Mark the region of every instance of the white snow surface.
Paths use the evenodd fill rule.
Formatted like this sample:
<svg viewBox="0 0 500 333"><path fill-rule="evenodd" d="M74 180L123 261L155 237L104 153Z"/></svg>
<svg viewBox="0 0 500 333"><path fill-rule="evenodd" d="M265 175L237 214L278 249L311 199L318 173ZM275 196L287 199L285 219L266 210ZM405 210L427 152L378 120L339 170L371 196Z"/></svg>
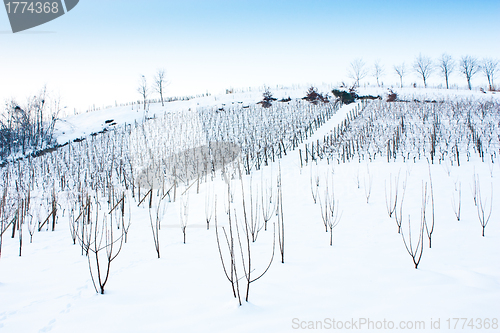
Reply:
<svg viewBox="0 0 500 333"><path fill-rule="evenodd" d="M22 257L18 255L18 239L4 233L0 264L0 332L293 332L308 327L327 329L332 320L359 324L364 320L393 322L395 326L422 321L426 325L417 332L434 332L430 322L440 321L441 330L448 330L447 319L458 318L500 320L500 211L497 198L500 194L500 158L484 162L475 157L459 166L434 163L431 167L435 204L435 228L430 249L425 235L422 261L416 270L406 250L394 219L386 213L385 186L397 173L408 178L405 200L405 216L411 214L411 221L419 222L422 184L429 181L428 162L388 162L381 157L370 163L353 161L344 164L310 163L301 168L297 149L281 159L285 231L285 263L281 264L277 248L270 270L261 278L250 285L250 300L239 307L222 269L213 225L207 231L204 216L206 193L212 185L220 195L218 205L219 214L224 216L224 182L219 178L212 182L201 182L198 195L195 186L190 189L187 243L183 244L179 218L179 201L170 203L160 229L161 259L156 257L147 208L132 203L132 222L127 243L111 267L110 277L104 295L96 294L90 277L87 260L78 244L73 246L68 227L68 214L60 217L55 231L36 232L31 243L25 235ZM105 120L112 119L119 125L144 118L144 112L136 105L97 111L66 118L57 124L58 143L63 143L106 128ZM329 245L330 234L325 232L319 204L313 202L310 182L311 174L333 179L336 199L342 213L341 221L333 231L333 246ZM151 105L148 115L242 102L243 105L260 101L262 92L254 92L205 97L183 102ZM401 99L424 95L426 99L480 98L498 99L498 94L462 91L430 90L404 88L394 90ZM479 176L483 197L494 203L491 218L483 238L471 191L474 172ZM272 230L261 231L253 253L253 267L259 272L265 269L271 253ZM357 104L343 107L307 141L312 142L330 132ZM462 218L457 222L452 207L452 200L458 180L462 187ZM252 174L256 183L271 173L277 174L279 164L275 163ZM275 97L299 98L305 96L305 90L275 90ZM387 94L386 88L360 89L359 94ZM371 176L373 180L371 195L368 204L365 194ZM365 325L356 331L378 331ZM239 181L234 179L235 193L239 191ZM327 87L319 87L319 92L328 92ZM403 224L405 236L409 225Z"/></svg>

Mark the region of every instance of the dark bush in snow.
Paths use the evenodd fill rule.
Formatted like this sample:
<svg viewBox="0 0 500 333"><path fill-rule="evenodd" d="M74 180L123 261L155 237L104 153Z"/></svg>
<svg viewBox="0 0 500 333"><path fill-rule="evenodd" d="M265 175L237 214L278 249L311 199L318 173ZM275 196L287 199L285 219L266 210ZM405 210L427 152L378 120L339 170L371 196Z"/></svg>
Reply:
<svg viewBox="0 0 500 333"><path fill-rule="evenodd" d="M264 108L268 108L272 106L272 101L276 101L277 99L273 97L273 96L269 88L266 88L263 94L263 100L257 103L257 104L261 104Z"/></svg>
<svg viewBox="0 0 500 333"><path fill-rule="evenodd" d="M323 96L320 92L319 94L316 87L311 86L308 91L306 97L303 98L303 100L306 100L316 105L319 102L327 103L329 102L328 95Z"/></svg>
<svg viewBox="0 0 500 333"><path fill-rule="evenodd" d="M389 93L387 97L387 102L393 102L397 100L397 95L396 93L389 89Z"/></svg>
<svg viewBox="0 0 500 333"><path fill-rule="evenodd" d="M358 96L352 87L349 91L334 89L332 91L333 95L338 99L344 104L349 104L354 102L358 97Z"/></svg>

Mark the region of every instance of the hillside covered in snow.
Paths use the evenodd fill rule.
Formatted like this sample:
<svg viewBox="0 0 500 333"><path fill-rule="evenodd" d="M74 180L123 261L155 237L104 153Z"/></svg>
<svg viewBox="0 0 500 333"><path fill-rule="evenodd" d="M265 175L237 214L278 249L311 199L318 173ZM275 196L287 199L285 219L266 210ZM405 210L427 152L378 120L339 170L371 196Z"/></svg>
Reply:
<svg viewBox="0 0 500 333"><path fill-rule="evenodd" d="M330 96L330 103L303 100L308 88L271 90L275 99L269 109L257 104L262 98L262 90L203 97L164 104L130 105L74 115L57 121L54 132L59 148L42 156L19 159L1 168L0 319L0 332L289 332L306 329L375 330L405 329L426 332L444 329L498 329L500 302L500 211L495 203L500 192L500 106L499 93L436 89L392 89L398 99L387 103L388 88L360 88L357 94L381 99L360 99L346 106L334 100L330 86L319 86L317 91Z"/></svg>

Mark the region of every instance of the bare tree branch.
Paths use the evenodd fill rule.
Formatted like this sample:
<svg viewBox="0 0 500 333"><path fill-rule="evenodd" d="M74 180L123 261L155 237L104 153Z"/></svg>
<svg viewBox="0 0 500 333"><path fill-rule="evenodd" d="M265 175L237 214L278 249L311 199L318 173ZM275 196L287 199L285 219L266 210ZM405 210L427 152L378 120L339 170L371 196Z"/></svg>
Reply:
<svg viewBox="0 0 500 333"><path fill-rule="evenodd" d="M494 91L495 90L494 81L494 76L497 71L498 64L498 60L490 58L487 58L483 60L482 69L485 76L487 77L490 91Z"/></svg>
<svg viewBox="0 0 500 333"><path fill-rule="evenodd" d="M380 60L376 60L374 64L373 72L373 76L376 78L377 86L380 87L381 85L379 79L383 76L385 71L383 66L380 62Z"/></svg>
<svg viewBox="0 0 500 333"><path fill-rule="evenodd" d="M395 70L400 79L400 86L402 89L403 85L403 78L406 73L406 70L404 62L402 64L394 66L394 70Z"/></svg>
<svg viewBox="0 0 500 333"><path fill-rule="evenodd" d="M147 84L147 80L145 76L143 74L140 79L139 84L137 88L137 90L141 95L143 99L144 106L144 110L146 110L146 103L147 97L149 93L149 89Z"/></svg>
<svg viewBox="0 0 500 333"><path fill-rule="evenodd" d="M366 69L366 65L362 58L356 58L355 60L350 63L349 74L348 72L349 77L355 80L355 85L359 87L359 82L363 79L368 75L368 70Z"/></svg>
<svg viewBox="0 0 500 333"><path fill-rule="evenodd" d="M154 90L158 93L160 94L160 98L162 105L163 107L164 105L164 101L163 97L164 89L169 83L166 81L165 76L165 69L162 68L157 70L156 74L154 77Z"/></svg>
<svg viewBox="0 0 500 333"><path fill-rule="evenodd" d="M449 55L445 53L444 53L439 60L438 65L439 71L440 69L441 75L445 78L446 84L446 88L449 89L449 78L450 74L454 71L455 65L453 58Z"/></svg>
<svg viewBox="0 0 500 333"><path fill-rule="evenodd" d="M432 61L429 57L423 56L422 54L418 54L420 55L415 59L413 66L414 71L422 77L424 85L424 87L427 87L427 80L432 73L434 69Z"/></svg>
<svg viewBox="0 0 500 333"><path fill-rule="evenodd" d="M474 75L478 72L479 72L481 68L477 58L468 55L462 57L459 64L461 73L466 77L467 82L469 90L471 90L471 80Z"/></svg>

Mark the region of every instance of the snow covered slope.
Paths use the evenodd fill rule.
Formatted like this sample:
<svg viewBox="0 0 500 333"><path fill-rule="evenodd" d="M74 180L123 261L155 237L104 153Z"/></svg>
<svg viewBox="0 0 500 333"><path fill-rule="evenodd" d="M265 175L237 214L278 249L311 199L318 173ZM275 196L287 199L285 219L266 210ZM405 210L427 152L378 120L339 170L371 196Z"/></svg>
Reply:
<svg viewBox="0 0 500 333"><path fill-rule="evenodd" d="M89 272L88 262L79 245L74 245L69 232L68 211L60 211L55 231L35 232L31 244L26 230L22 254L19 258L19 240L10 238L11 228L4 234L0 260L0 332L291 332L309 329L336 329L340 331L388 331L406 328L424 332L453 329L456 322L453 318L466 318L465 329L484 327L497 330L500 317L500 212L496 198L500 193L500 159L498 155L484 162L475 155L461 164L398 161L389 163L383 158L342 163L323 160L302 165L297 148L270 165L243 177L248 205L251 181L255 193L275 184L280 168L285 239L285 262L281 263L280 251L276 240L273 263L266 274L251 284L249 301L239 306L223 270L213 220L206 230L206 202L214 203L216 194L219 235L229 226L226 210L228 206L227 183L220 174L179 189L177 201L167 203L159 234L161 257L157 259L147 205L129 198L132 219L127 242L112 265L105 295L96 294ZM432 249L428 244L427 230L423 231L423 255L417 270L406 249L394 217L388 217L386 205L390 181L400 174L400 192L405 181L405 190L402 231L407 241L411 238L415 247L419 237L418 228L422 214L422 192L425 184L430 188L431 173L435 208L435 227L432 236ZM58 141L62 143L103 129L111 118L119 125L144 118L144 112L130 106L98 111L68 118L58 124ZM165 108L152 104L149 115L208 106L255 103L261 99L261 92L206 97L183 102L167 103ZM263 228L252 248L252 265L256 275L264 271L272 255L273 227L278 221L274 213L266 232ZM340 222L333 230L333 246L323 223L320 201L324 199L327 183L330 193L334 190ZM335 129L359 103L342 108L298 148L303 150L304 144L321 140ZM492 213L483 238L473 191L476 182L480 183L482 203L488 212L492 204ZM242 219L242 194L240 181L236 175L230 182L234 197L235 215ZM453 99L456 92L418 90L418 95L430 100L441 97ZM189 210L185 245L180 223L181 205L189 200ZM275 91L275 97L301 98L305 95L304 89ZM463 92L460 97L498 99L498 95ZM458 205L458 184L461 184L461 219L457 221L453 204ZM410 89L396 90L401 99L413 96ZM359 94L382 94L385 89L366 89ZM316 176L319 180L316 205L313 199ZM427 223L431 220L430 195L427 200ZM460 320L456 327L460 330L464 321ZM239 284L243 290L244 277Z"/></svg>

